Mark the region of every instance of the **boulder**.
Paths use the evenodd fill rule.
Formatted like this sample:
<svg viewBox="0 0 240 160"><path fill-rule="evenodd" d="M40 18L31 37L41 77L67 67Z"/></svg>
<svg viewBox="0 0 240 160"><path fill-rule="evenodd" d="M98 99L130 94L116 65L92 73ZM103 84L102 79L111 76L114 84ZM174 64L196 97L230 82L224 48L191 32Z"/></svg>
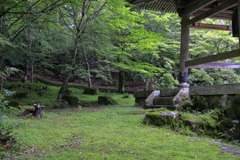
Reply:
<svg viewBox="0 0 240 160"><path fill-rule="evenodd" d="M116 105L117 103L112 97L108 96L98 96L98 104L103 105Z"/></svg>
<svg viewBox="0 0 240 160"><path fill-rule="evenodd" d="M175 112L160 112L162 113L154 112L150 112L148 113L147 113L145 117L143 122L147 124L152 124L161 126L168 125L173 127L174 128L178 122L180 116L179 113Z"/></svg>
<svg viewBox="0 0 240 160"><path fill-rule="evenodd" d="M79 105L79 99L75 96L63 96L62 99L67 102L70 107L78 107Z"/></svg>
<svg viewBox="0 0 240 160"><path fill-rule="evenodd" d="M87 87L89 88L85 88L83 92L83 94L94 95L98 94L99 93L99 89L97 88L93 88Z"/></svg>

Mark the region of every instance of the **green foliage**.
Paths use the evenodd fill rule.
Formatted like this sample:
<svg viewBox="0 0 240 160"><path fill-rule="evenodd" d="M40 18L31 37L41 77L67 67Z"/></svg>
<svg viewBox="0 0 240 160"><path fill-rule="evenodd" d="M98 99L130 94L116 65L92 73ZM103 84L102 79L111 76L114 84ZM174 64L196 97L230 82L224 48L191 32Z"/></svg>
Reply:
<svg viewBox="0 0 240 160"><path fill-rule="evenodd" d="M191 69L191 71L189 77L189 82L190 84L205 85L212 85L214 83L214 79L209 75L207 73L204 69Z"/></svg>
<svg viewBox="0 0 240 160"><path fill-rule="evenodd" d="M159 85L155 85L154 88L155 89L169 89L178 88L176 87L180 84L179 83L178 81L174 79L172 75L168 73L167 73L165 74L164 74L161 80L161 83Z"/></svg>

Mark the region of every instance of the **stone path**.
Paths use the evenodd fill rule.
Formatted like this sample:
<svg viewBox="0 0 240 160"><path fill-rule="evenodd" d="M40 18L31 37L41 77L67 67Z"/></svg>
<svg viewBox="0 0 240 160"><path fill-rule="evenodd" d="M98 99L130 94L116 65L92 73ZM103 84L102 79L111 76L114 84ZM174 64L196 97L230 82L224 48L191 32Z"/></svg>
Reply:
<svg viewBox="0 0 240 160"><path fill-rule="evenodd" d="M221 148L222 151L226 153L232 153L234 156L239 157L240 157L240 147L233 146L229 145L222 145Z"/></svg>

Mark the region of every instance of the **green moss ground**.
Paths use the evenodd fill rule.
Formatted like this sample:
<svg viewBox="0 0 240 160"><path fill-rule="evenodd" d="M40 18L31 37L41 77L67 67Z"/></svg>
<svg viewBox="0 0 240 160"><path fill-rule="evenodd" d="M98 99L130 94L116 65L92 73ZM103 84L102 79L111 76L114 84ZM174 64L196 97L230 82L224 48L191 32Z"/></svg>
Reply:
<svg viewBox="0 0 240 160"><path fill-rule="evenodd" d="M13 99L24 105L35 103L46 105L49 110L45 110L44 119L36 119L29 116L25 117L11 118L13 122L20 121L20 126L14 129L12 135L17 137L17 143L14 148L8 150L6 156L1 158L7 160L11 159L22 160L28 159L33 160L41 159L45 160L49 160L104 159L114 160L117 159L123 159L160 160L173 160L198 159L200 160L239 159L231 154L222 152L219 148L220 144L209 143L216 140L207 138L195 137L190 137L181 135L166 128L159 128L155 126L149 126L142 123L146 111L136 107L128 107L134 105L134 97L130 94L102 93L98 95L82 95L83 89L70 88L74 96L77 96L81 102L86 102L93 103L97 101L98 96L110 96L118 102L118 105L112 106L102 106L79 109L59 109L51 110L56 98L59 87L49 86L49 88L44 96L39 96L33 91L20 88L16 88L16 91L29 93L29 97ZM201 139L201 141L188 141L191 139ZM30 84L43 86L43 84L40 83L36 84Z"/></svg>
<svg viewBox="0 0 240 160"><path fill-rule="evenodd" d="M44 160L65 160L88 159L107 159L112 160L123 159L160 160L186 160L190 159L207 160L223 160L240 159L228 153L223 153L219 148L219 144L210 143L210 141L214 141L215 139L201 138L201 141L188 141L191 139L199 139L199 137L191 137L180 135L168 129L141 124L145 114L126 114L141 111L141 108L131 107L103 107L101 108L86 108L81 110L77 109L73 110L56 110L46 112L44 119L32 119L18 118L22 123L21 127L15 130L15 134L18 138L18 150L9 151L7 155L6 159L14 159L18 160L27 159L35 160L39 159Z"/></svg>

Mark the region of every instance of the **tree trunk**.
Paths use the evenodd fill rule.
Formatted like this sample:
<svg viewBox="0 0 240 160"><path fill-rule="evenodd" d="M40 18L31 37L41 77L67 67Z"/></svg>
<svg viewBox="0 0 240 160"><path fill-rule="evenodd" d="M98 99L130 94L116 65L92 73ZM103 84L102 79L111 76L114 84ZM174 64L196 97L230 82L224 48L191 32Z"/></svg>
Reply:
<svg viewBox="0 0 240 160"><path fill-rule="evenodd" d="M70 71L65 78L60 88L57 98L57 100L62 99L62 98L64 95L64 93L67 87L69 80L71 76L71 75Z"/></svg>
<svg viewBox="0 0 240 160"><path fill-rule="evenodd" d="M119 72L119 85L118 92L120 93L124 93L125 89L124 87L125 85L125 72L121 70Z"/></svg>
<svg viewBox="0 0 240 160"><path fill-rule="evenodd" d="M88 74L88 87L92 87L91 75L90 71L90 67L89 62L87 62L87 66Z"/></svg>
<svg viewBox="0 0 240 160"><path fill-rule="evenodd" d="M151 78L146 78L145 83L145 90L148 91L149 89L149 85L150 81L149 83L150 79Z"/></svg>
<svg viewBox="0 0 240 160"><path fill-rule="evenodd" d="M33 80L34 68L34 56L32 56L31 61L31 81L33 84Z"/></svg>
<svg viewBox="0 0 240 160"><path fill-rule="evenodd" d="M28 72L29 66L27 66L24 74L22 80L22 82L24 82L28 80Z"/></svg>
<svg viewBox="0 0 240 160"><path fill-rule="evenodd" d="M111 85L113 85L113 78L111 72L112 71L108 71L109 83Z"/></svg>
<svg viewBox="0 0 240 160"><path fill-rule="evenodd" d="M72 62L71 65L72 69L69 70L60 88L57 98L57 100L62 99L62 98L67 87L69 81L72 75L73 70L74 70L73 68L75 67L77 54L78 52L78 45L80 41L80 36L79 34L81 33L78 33L75 40L74 45L74 49L72 58Z"/></svg>
<svg viewBox="0 0 240 160"><path fill-rule="evenodd" d="M90 66L86 53L82 50L84 54L85 59L87 68L88 80L88 87L92 87L91 75L91 71Z"/></svg>

